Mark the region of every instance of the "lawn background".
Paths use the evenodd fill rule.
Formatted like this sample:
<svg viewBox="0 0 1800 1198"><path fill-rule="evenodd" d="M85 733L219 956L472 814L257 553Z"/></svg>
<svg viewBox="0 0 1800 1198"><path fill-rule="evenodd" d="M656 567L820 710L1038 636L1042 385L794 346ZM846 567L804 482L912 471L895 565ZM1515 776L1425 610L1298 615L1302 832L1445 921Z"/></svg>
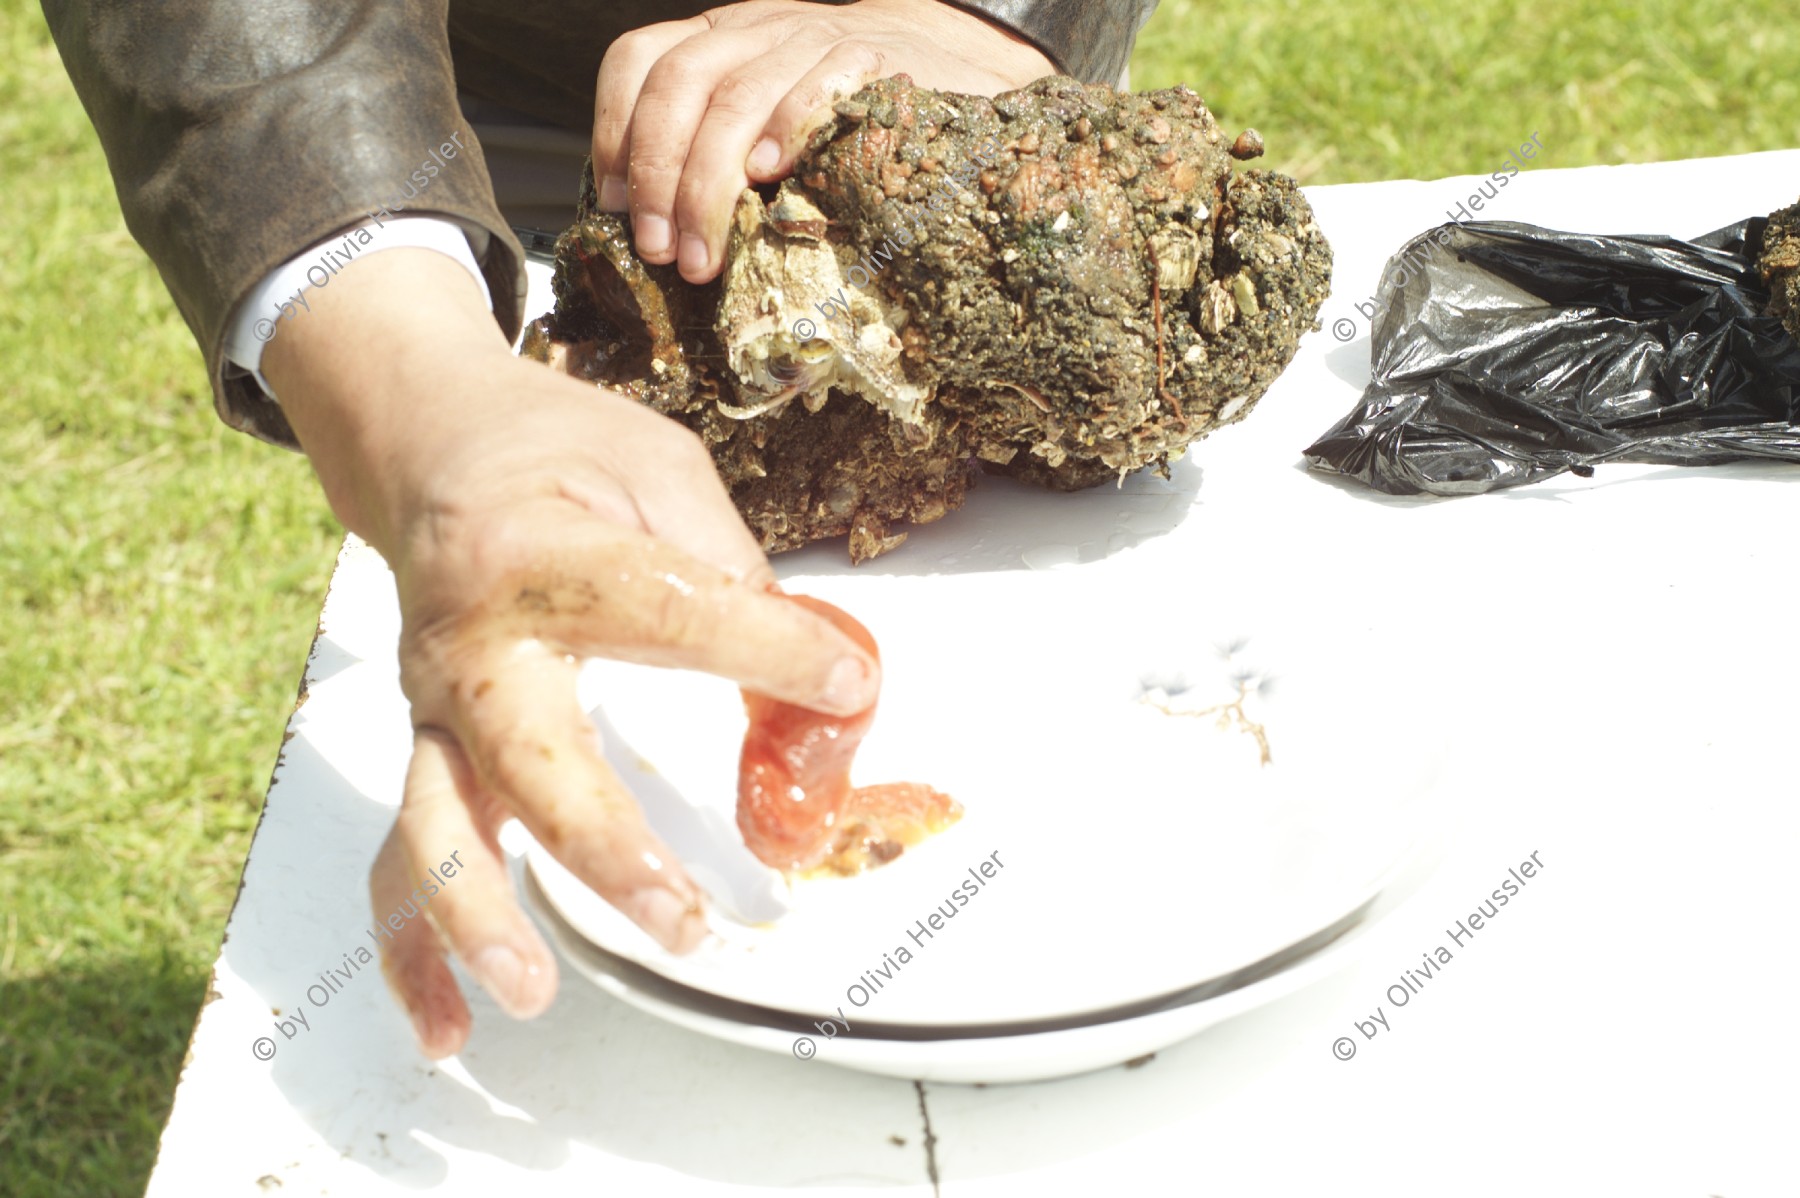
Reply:
<svg viewBox="0 0 1800 1198"><path fill-rule="evenodd" d="M124 229L101 154L33 2L0 0L0 1194L12 1198L96 1198L142 1193L304 662L339 534L302 459L225 430L213 416L201 360L154 271ZM1252 123L1266 136L1269 165L1313 184L1490 172L1513 146L1538 132L1548 168L1800 148L1800 26L1790 0L1334 0L1165 0L1140 40L1132 80L1139 89L1189 82L1233 131ZM1623 211L1619 230L1645 232Z"/></svg>

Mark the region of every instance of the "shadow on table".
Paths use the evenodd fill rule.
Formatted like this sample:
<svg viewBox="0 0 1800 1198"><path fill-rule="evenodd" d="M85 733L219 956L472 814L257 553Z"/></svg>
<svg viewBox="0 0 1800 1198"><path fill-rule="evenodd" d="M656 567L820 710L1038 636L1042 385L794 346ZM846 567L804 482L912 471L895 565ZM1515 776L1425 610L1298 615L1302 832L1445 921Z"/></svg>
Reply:
<svg viewBox="0 0 1800 1198"><path fill-rule="evenodd" d="M856 567L849 562L845 538L835 538L774 557L781 577L840 575L926 576L1050 568L1094 562L1172 532L1197 505L1203 470L1189 457L1172 464L1168 480L1142 469L1121 482L1069 493L1053 492L997 476L981 476L964 507L931 524L907 527L908 541L897 549Z"/></svg>
<svg viewBox="0 0 1800 1198"><path fill-rule="evenodd" d="M1335 1010L1330 981L1208 1031L1137 1069L1119 1067L1050 1084L981 1088L915 1084L733 1045L668 1024L602 993L566 967L553 1008L534 1021L511 1021L457 969L474 1015L475 1033L459 1058L434 1064L418 1055L409 1027L373 965L354 958L371 940L365 871L393 816L393 808L370 795L396 763L366 760L352 767L360 785L332 766L318 746L360 725L369 741L391 740L369 717L395 701L377 697L363 713L343 705L336 734L323 722L303 726L287 747L224 955L229 971L256 991L251 1005L237 989L222 1022L228 1042L208 1051L243 1052L245 1067L269 1070L282 1096L339 1158L406 1188L425 1188L490 1170L554 1171L574 1164L611 1191L666 1191L667 1172L741 1186L888 1186L931 1192L921 1097L937 1122L939 1168L955 1143L958 1177L1005 1173L1087 1155L1190 1117L1254 1084L1273 1027L1309 1025L1303 1009ZM370 695L393 682L359 664L334 683ZM296 1155L285 1148L258 1170L281 1181ZM251 1057L254 1037L266 1037L276 1053L266 1065ZM311 988L325 975L341 969L332 991ZM308 1015L308 1027L279 1028L298 1011ZM963 1141L970 1126L985 1126L977 1144Z"/></svg>
<svg viewBox="0 0 1800 1198"><path fill-rule="evenodd" d="M1355 339L1347 343L1334 341L1324 354L1325 365L1331 374L1356 388L1359 395L1371 380L1371 344L1367 329L1363 328ZM1347 403L1345 411L1351 410Z"/></svg>
<svg viewBox="0 0 1800 1198"><path fill-rule="evenodd" d="M1385 508L1427 510L1443 505L1495 503L1571 503L1576 495L1622 487L1632 487L1681 481L1689 484L1702 479L1721 480L1787 482L1800 478L1800 470L1794 463L1755 460L1706 466L1654 466L1642 463L1599 464L1592 479L1565 473L1537 482L1464 496L1395 495L1376 490L1361 482L1342 475L1312 469L1301 459L1291 468L1350 498Z"/></svg>
<svg viewBox="0 0 1800 1198"><path fill-rule="evenodd" d="M1055 1082L986 1087L908 1082L839 1070L816 1059L804 1062L717 1041L664 1024L569 976L551 1018L531 1025L487 1026L464 1060L472 1076L497 1100L516 1106L535 1122L530 1132L509 1120L467 1127L459 1140L450 1126L421 1130L532 1168L582 1142L681 1174L744 1186L928 1184L930 1169L920 1097L934 1122L936 1168L961 1180L1044 1169L1150 1135L1160 1126L1183 1123L1255 1086L1271 1042L1341 1014L1346 988L1333 979L1208 1030L1135 1068L1120 1066ZM554 1065L552 1076L518 1077L516 1059ZM1325 1051L1317 1036L1286 1051Z"/></svg>

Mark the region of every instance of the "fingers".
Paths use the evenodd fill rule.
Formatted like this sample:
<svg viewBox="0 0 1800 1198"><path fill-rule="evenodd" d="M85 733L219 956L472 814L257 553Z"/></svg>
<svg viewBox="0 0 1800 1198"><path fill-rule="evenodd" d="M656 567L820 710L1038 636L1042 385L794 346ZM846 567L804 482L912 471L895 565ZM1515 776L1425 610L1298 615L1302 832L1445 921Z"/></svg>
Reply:
<svg viewBox="0 0 1800 1198"><path fill-rule="evenodd" d="M684 278L696 283L706 280L695 264L708 262L703 222L697 218L692 228L675 224L676 195L686 169L702 167L692 152L694 137L710 107L718 103L733 111L758 104L763 89L748 78L741 78L729 94L720 94L721 84L747 62L773 47L763 27L746 29L720 28L678 44L653 65L643 81L632 117L629 146L629 187L634 236L640 257L652 263L678 262ZM705 222L716 223L721 246L730 205L705 216ZM722 168L742 173L742 151ZM769 95L763 100L765 113L772 108L777 96Z"/></svg>
<svg viewBox="0 0 1800 1198"><path fill-rule="evenodd" d="M596 182L602 207L630 211L638 256L651 263L676 263L683 277L698 284L718 275L734 200L748 181L769 182L790 172L799 151L832 102L871 80L901 69L937 88L990 94L1055 69L1036 48L972 15L944 6L850 4L829 15L819 6L740 2L689 19L652 25L616 41L603 62L597 91L594 148Z"/></svg>
<svg viewBox="0 0 1800 1198"><path fill-rule="evenodd" d="M470 1013L444 957L447 944L501 1008L519 1019L538 1015L554 997L557 975L553 958L518 904L493 832L507 814L481 793L467 762L446 735L433 729L417 729L401 812L371 874L371 893L384 974L409 1013L423 1052L437 1058L460 1050L470 1029Z"/></svg>
<svg viewBox="0 0 1800 1198"><path fill-rule="evenodd" d="M688 952L707 935L700 892L664 844L646 825L637 803L603 757L594 728L575 703L576 664L537 641L491 649L470 661L472 669L452 696L452 720L459 742L467 748L482 786L500 798L553 856L673 953ZM520 912L501 873L496 890L477 884L444 908L444 924L453 944L497 999L514 982L522 995L537 996L526 974L535 961L525 954L509 960L504 953L528 940L540 950L542 946ZM486 971L464 946L494 955ZM479 909L463 907L471 895L483 905Z"/></svg>
<svg viewBox="0 0 1800 1198"><path fill-rule="evenodd" d="M808 136L831 116L830 105L858 90L864 83L883 76L888 70L887 58L877 45L859 41L846 41L835 46L817 64L797 78L773 108L746 162L748 177L759 183L788 175Z"/></svg>
<svg viewBox="0 0 1800 1198"><path fill-rule="evenodd" d="M747 160L781 99L805 73L806 60L785 47L743 63L721 78L700 116L674 198L674 224L679 231L678 264L684 277L697 282L713 277L722 266L724 249L736 198L748 183Z"/></svg>
<svg viewBox="0 0 1800 1198"><path fill-rule="evenodd" d="M647 534L583 518L554 524L555 564L543 564L510 580L483 611L481 621L438 634L439 640L421 647L438 661L438 677L472 678L458 645L547 643L558 652L709 672L781 700L828 713L848 715L866 710L878 697L879 671L873 657L828 621L768 591L741 584L721 570Z"/></svg>
<svg viewBox="0 0 1800 1198"><path fill-rule="evenodd" d="M444 959L444 951L436 932L425 919L406 919L403 902L410 900L414 874L401 839L398 821L385 840L370 874L370 894L382 971L390 989L407 1012L422 1052L435 1060L458 1052L466 1040L471 1024L470 1012ZM401 926L396 930L386 920L390 914L396 915Z"/></svg>
<svg viewBox="0 0 1800 1198"><path fill-rule="evenodd" d="M415 731L414 751L397 831L424 889L431 921L471 974L505 1011L519 1019L540 1014L554 998L557 975L553 957L517 901L507 867L493 832L508 813L498 809L482 817L490 802L456 744L440 729L422 728ZM428 869L443 881L436 894L431 894Z"/></svg>
<svg viewBox="0 0 1800 1198"><path fill-rule="evenodd" d="M623 213L629 205L627 192L628 148L633 114L646 76L662 56L685 40L712 28L703 16L654 24L627 33L611 43L603 58L598 76L592 149L595 180L602 209Z"/></svg>

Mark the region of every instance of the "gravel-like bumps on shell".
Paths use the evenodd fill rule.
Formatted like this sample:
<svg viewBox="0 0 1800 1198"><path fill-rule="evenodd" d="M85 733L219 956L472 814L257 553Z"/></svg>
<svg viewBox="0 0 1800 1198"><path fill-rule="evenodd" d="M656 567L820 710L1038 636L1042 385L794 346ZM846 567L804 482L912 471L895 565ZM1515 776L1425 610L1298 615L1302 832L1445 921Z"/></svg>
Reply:
<svg viewBox="0 0 1800 1198"><path fill-rule="evenodd" d="M926 522L960 506L978 467L1062 490L1091 486L1145 466L1161 468L1206 432L1243 418L1290 360L1327 294L1332 254L1293 181L1263 170L1234 171L1229 140L1194 93L1184 87L1133 95L1056 76L992 99L927 91L899 76L869 85L843 102L808 142L782 195L795 191L828 219L823 232L841 263L869 263L867 298L903 315L891 327L905 384L926 387L932 397L902 422L862 395L835 389L743 420L722 410L750 411L744 386L723 364L743 311L763 330L809 318L828 339L838 327L798 300L793 278L748 298L682 282L673 268L637 263L619 218L599 213L587 178L580 221L557 243L557 311L530 330L526 352L581 376L625 390L699 432L747 522L771 552L846 533L860 561L903 540L902 524ZM734 246L745 228L778 240L784 233L741 205ZM1245 133L1239 151L1261 141Z"/></svg>
<svg viewBox="0 0 1800 1198"><path fill-rule="evenodd" d="M1800 340L1800 203L1773 213L1764 232L1757 267L1762 281L1771 293L1768 311L1779 318L1795 340Z"/></svg>

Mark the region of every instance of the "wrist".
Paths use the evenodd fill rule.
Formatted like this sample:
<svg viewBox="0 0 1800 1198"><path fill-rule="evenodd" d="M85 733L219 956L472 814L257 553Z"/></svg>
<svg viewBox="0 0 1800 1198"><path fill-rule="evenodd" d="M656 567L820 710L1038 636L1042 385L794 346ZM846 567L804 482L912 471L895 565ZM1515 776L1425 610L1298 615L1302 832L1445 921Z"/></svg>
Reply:
<svg viewBox="0 0 1800 1198"><path fill-rule="evenodd" d="M979 8L967 6L957 0L899 0L900 3L924 7L952 15L952 19L982 33L977 36L984 36L983 59L996 74L1007 80L1011 88L1022 87L1036 79L1060 73L1059 65L1032 40ZM863 0L869 2L892 4L895 0Z"/></svg>
<svg viewBox="0 0 1800 1198"><path fill-rule="evenodd" d="M410 516L411 500L442 441L471 402L501 402L503 393L497 381L519 365L473 279L455 260L428 249L395 249L346 266L332 286L309 294L312 309L288 324L263 353L263 368L336 513L345 526L389 556Z"/></svg>

